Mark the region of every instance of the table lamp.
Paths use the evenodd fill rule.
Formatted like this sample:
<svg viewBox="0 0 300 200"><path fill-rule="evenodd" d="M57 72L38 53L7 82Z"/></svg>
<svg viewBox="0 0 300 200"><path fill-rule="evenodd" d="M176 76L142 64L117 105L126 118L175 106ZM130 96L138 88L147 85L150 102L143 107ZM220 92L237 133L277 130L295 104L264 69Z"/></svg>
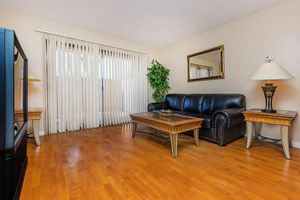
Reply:
<svg viewBox="0 0 300 200"><path fill-rule="evenodd" d="M267 56L264 64L249 78L252 80L261 80L266 81L265 85L263 86L262 87L264 93L265 99L265 107L262 111L262 112L271 113L276 113L276 109L275 111L272 106L272 102L273 96L277 87L273 85L272 81L277 80L281 80L294 79L294 77L290 74L288 72L275 62L273 58L269 56Z"/></svg>

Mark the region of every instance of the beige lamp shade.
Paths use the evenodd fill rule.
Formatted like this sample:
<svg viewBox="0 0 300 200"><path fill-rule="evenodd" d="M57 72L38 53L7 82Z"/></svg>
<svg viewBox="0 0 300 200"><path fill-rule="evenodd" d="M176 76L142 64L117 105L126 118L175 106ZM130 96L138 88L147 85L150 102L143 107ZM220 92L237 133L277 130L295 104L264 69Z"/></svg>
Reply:
<svg viewBox="0 0 300 200"><path fill-rule="evenodd" d="M264 62L264 64L249 78L252 80L279 80L294 79L294 77L278 64L271 60Z"/></svg>
<svg viewBox="0 0 300 200"><path fill-rule="evenodd" d="M28 81L31 82L37 82L41 81L33 72L29 70L28 73Z"/></svg>

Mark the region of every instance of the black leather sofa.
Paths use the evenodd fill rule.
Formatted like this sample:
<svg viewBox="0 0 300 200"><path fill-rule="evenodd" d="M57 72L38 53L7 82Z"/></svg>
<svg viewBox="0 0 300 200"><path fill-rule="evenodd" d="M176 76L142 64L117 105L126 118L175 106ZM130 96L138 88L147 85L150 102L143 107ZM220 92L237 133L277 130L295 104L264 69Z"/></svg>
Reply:
<svg viewBox="0 0 300 200"><path fill-rule="evenodd" d="M242 111L244 111L246 107L246 103L245 96L241 94L168 94L165 99L165 102L161 103L150 103L148 106L148 111L150 112L156 110L165 109L169 109L178 114L204 118L204 120L202 123L202 127L200 130L199 137L219 144L223 146L238 138L244 136L246 128Z"/></svg>

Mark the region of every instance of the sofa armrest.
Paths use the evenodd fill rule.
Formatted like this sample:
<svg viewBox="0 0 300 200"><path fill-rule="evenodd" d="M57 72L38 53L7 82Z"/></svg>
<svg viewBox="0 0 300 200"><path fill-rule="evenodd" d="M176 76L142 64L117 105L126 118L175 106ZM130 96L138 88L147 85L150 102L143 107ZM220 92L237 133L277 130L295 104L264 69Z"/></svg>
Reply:
<svg viewBox="0 0 300 200"><path fill-rule="evenodd" d="M219 110L214 112L212 118L214 123L212 124L215 124L217 119L222 119L226 121L224 122L223 122L226 128L228 128L237 124L243 123L244 121L244 117L242 113L244 110L245 112L245 108L228 108L230 109L225 109Z"/></svg>
<svg viewBox="0 0 300 200"><path fill-rule="evenodd" d="M165 102L160 102L162 103L152 103L148 104L148 112L151 112L155 110L167 109L167 106Z"/></svg>

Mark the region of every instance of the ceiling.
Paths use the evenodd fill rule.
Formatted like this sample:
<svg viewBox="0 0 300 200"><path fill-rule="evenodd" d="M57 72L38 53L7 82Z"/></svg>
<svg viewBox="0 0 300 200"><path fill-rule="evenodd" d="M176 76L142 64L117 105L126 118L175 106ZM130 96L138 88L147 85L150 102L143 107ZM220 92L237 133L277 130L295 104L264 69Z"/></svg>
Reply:
<svg viewBox="0 0 300 200"><path fill-rule="evenodd" d="M155 47L163 47L183 39L208 30L223 24L269 7L285 0L25 0L0 0L0 7L7 9L11 9L31 15L51 19L105 33L141 43ZM48 30L54 32L56 30Z"/></svg>

